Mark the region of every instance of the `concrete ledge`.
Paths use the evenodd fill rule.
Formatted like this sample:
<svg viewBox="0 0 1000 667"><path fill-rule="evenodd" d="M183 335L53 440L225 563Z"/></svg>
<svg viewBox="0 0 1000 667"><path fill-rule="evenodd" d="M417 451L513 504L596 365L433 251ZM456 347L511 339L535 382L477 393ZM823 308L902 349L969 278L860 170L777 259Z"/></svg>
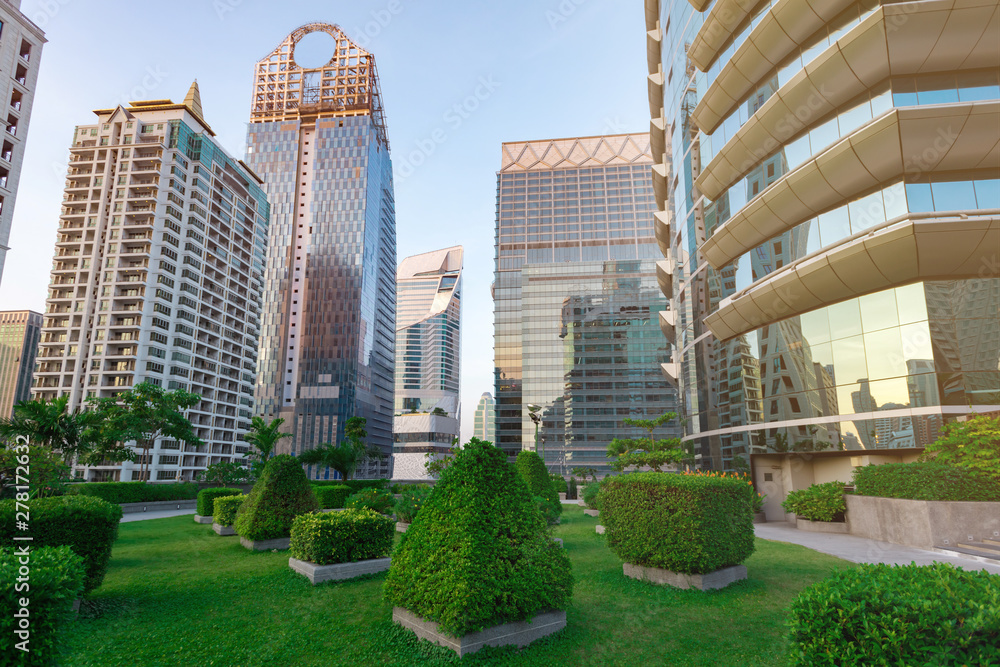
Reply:
<svg viewBox="0 0 1000 667"><path fill-rule="evenodd" d="M926 501L875 497L847 494L845 498L851 535L925 549L954 546L961 542L974 541L992 536L995 531L1000 531L1000 502Z"/></svg>
<svg viewBox="0 0 1000 667"><path fill-rule="evenodd" d="M562 630L566 625L566 612L562 610L552 610L538 614L530 622L526 621L514 622L490 627L478 632L470 633L458 638L451 636L440 629L437 623L427 621L405 609L393 607L393 621L415 633L420 638L453 650L460 656L476 652L485 646L526 646L536 640Z"/></svg>
<svg viewBox="0 0 1000 667"><path fill-rule="evenodd" d="M221 536L229 536L236 535L234 528L231 526L223 526L217 523L213 523L212 527L215 533Z"/></svg>
<svg viewBox="0 0 1000 667"><path fill-rule="evenodd" d="M396 531L401 533L405 533L411 524L402 522L396 522Z"/></svg>
<svg viewBox="0 0 1000 667"><path fill-rule="evenodd" d="M764 512L755 512L753 519L753 523L758 524L762 524L767 522L766 516Z"/></svg>
<svg viewBox="0 0 1000 667"><path fill-rule="evenodd" d="M195 513L194 518L195 523L202 524L213 524L213 516L202 516Z"/></svg>
<svg viewBox="0 0 1000 667"><path fill-rule="evenodd" d="M350 579L361 576L389 570L391 563L391 557L354 562L320 565L314 563L293 558L289 558L289 566L295 571L307 577L313 585L327 581Z"/></svg>
<svg viewBox="0 0 1000 667"><path fill-rule="evenodd" d="M824 533L848 534L849 531L847 522L834 522L812 521L796 517L796 528L802 531Z"/></svg>
<svg viewBox="0 0 1000 667"><path fill-rule="evenodd" d="M256 551L275 550L285 550L290 548L290 537L279 538L264 540L253 541L241 536L240 541L245 548Z"/></svg>
<svg viewBox="0 0 1000 667"><path fill-rule="evenodd" d="M721 589L737 581L747 579L747 571L745 566L739 565L723 568L707 574L683 574L659 568L641 566L624 563L623 568L624 576L660 585L668 585L683 589L695 588L701 590Z"/></svg>
<svg viewBox="0 0 1000 667"><path fill-rule="evenodd" d="M584 512L585 515L593 517L598 517L599 515L599 510L591 509L585 509Z"/></svg>
<svg viewBox="0 0 1000 667"><path fill-rule="evenodd" d="M605 526L599 524L595 526L595 530L597 534L601 534L601 535L605 534L606 530Z"/></svg>
<svg viewBox="0 0 1000 667"><path fill-rule="evenodd" d="M197 508L197 499L189 499L187 500L164 501L127 503L120 504L123 514L146 512L173 510L185 510Z"/></svg>

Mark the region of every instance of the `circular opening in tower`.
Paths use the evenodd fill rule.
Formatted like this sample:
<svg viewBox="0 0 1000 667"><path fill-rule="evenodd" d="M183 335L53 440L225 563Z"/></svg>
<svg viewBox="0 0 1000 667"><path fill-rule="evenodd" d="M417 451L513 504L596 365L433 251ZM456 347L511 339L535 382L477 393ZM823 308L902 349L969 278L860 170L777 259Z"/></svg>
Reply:
<svg viewBox="0 0 1000 667"><path fill-rule="evenodd" d="M316 31L305 35L295 43L292 56L296 65L303 69L314 69L324 67L335 55L336 40L326 32Z"/></svg>

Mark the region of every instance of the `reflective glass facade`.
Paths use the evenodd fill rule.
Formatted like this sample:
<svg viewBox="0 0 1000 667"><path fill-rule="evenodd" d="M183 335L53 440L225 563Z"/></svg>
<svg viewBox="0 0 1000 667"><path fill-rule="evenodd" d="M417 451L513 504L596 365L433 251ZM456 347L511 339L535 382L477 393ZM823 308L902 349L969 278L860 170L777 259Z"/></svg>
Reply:
<svg viewBox="0 0 1000 667"><path fill-rule="evenodd" d="M492 394L488 392L484 392L481 397L476 409L474 417L473 437L490 442L494 442L495 438L495 413L494 400Z"/></svg>

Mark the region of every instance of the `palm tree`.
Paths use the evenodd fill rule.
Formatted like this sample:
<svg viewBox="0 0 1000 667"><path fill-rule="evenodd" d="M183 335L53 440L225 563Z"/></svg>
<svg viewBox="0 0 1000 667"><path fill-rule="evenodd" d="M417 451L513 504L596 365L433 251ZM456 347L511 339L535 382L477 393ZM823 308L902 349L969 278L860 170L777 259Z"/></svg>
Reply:
<svg viewBox="0 0 1000 667"><path fill-rule="evenodd" d="M299 459L302 463L310 465L317 464L331 468L339 473L345 481L350 479L357 467L366 457L366 451L352 443L344 442L339 445L328 443L323 444L311 450L306 451L299 455Z"/></svg>
<svg viewBox="0 0 1000 667"><path fill-rule="evenodd" d="M283 433L279 430L285 419L277 418L268 423L262 417L253 417L250 430L243 435L243 439L255 447L259 452L259 458L261 462L266 462L272 455L276 446L281 439L293 437L291 433Z"/></svg>
<svg viewBox="0 0 1000 667"><path fill-rule="evenodd" d="M12 417L0 419L0 439L12 441L19 437L26 438L30 444L44 446L52 450L60 452L67 463L71 461L73 457L86 455L94 448L103 449L100 445L100 421L94 413L89 411L70 412L68 408L69 395L65 395L50 401L40 399L24 401L15 406Z"/></svg>

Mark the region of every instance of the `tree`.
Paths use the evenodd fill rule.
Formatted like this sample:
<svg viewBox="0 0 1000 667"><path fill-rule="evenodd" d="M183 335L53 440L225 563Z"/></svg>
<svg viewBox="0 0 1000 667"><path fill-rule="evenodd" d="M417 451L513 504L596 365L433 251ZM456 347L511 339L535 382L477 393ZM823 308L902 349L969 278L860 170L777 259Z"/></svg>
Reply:
<svg viewBox="0 0 1000 667"><path fill-rule="evenodd" d="M363 441L367 436L366 419L359 417L350 417L345 424L345 435L347 439L339 444L325 443L312 450L306 451L299 455L300 462L311 465L317 464L329 467L340 473L345 480L350 478L361 463L370 458L381 459L385 458L385 454L378 449L368 445Z"/></svg>
<svg viewBox="0 0 1000 667"><path fill-rule="evenodd" d="M149 452L158 437L164 436L198 446L202 444L189 420L181 412L196 405L203 399L199 395L181 390L166 392L159 386L148 382L142 382L116 396L90 399L95 412L103 427L107 438L123 443L134 441L143 451L143 479L147 474L149 462Z"/></svg>
<svg viewBox="0 0 1000 667"><path fill-rule="evenodd" d="M221 487L244 483L250 480L250 471L245 467L239 463L232 461L222 461L210 465L203 471L199 475L200 479L209 483L215 483Z"/></svg>
<svg viewBox="0 0 1000 667"><path fill-rule="evenodd" d="M243 439L255 447L258 451L256 456L257 462L256 467L262 467L273 454L276 446L281 439L293 437L291 433L284 433L279 430L285 420L281 418L274 418L269 424L262 418L256 416L252 418L250 430L243 435Z"/></svg>
<svg viewBox="0 0 1000 667"><path fill-rule="evenodd" d="M448 413L446 411L439 407L435 407L431 412L432 415L441 416L448 416Z"/></svg>
<svg viewBox="0 0 1000 667"><path fill-rule="evenodd" d="M588 476L592 477L593 482L597 482L597 470L592 467L574 467L571 473L575 476L579 476L584 482Z"/></svg>
<svg viewBox="0 0 1000 667"><path fill-rule="evenodd" d="M613 439L607 450L608 457L615 459L611 464L612 469L620 471L633 466L637 468L648 467L654 471L661 472L661 468L667 465L681 463L690 459L690 451L683 448L679 438L655 440L653 434L655 429L676 418L677 414L668 412L652 420L624 418L623 422L627 425L644 429L649 433L648 439Z"/></svg>
<svg viewBox="0 0 1000 667"><path fill-rule="evenodd" d="M103 429L98 415L90 411L70 412L68 408L69 396L62 396L51 401L41 400L24 401L15 406L12 417L0 419L0 438L13 443L17 437L25 437L30 445L43 446L60 453L67 464L78 456L81 460L106 458L119 461L128 459L134 454L121 448L115 448L102 438Z"/></svg>
<svg viewBox="0 0 1000 667"><path fill-rule="evenodd" d="M453 461L455 456L460 451L459 438L453 438L451 447L448 452L443 454L430 452L426 454L425 469L428 474L433 477L438 477Z"/></svg>
<svg viewBox="0 0 1000 667"><path fill-rule="evenodd" d="M925 448L923 459L970 469L1000 481L1000 417L992 417L985 415L980 415L971 418L964 422L952 422L945 425L939 438Z"/></svg>
<svg viewBox="0 0 1000 667"><path fill-rule="evenodd" d="M23 484L26 477L29 494L31 498L61 495L65 487L65 482L70 476L70 469L58 454L47 446L22 444L0 450L0 497L4 496L7 488ZM24 473L25 468L29 471L19 479L18 468Z"/></svg>

